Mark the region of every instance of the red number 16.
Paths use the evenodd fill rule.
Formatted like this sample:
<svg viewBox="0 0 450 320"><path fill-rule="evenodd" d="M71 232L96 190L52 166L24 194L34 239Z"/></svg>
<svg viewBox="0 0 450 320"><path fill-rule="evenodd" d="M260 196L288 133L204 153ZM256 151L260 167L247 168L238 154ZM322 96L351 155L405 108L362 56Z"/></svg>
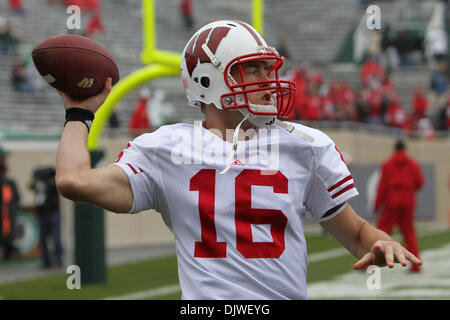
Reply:
<svg viewBox="0 0 450 320"><path fill-rule="evenodd" d="M246 258L279 258L285 249L285 230L288 219L281 210L269 209L257 209L251 207L251 186L272 186L275 193L288 193L288 179L279 171L273 175L262 175L260 170L245 169L237 176L235 182L235 210L236 244L237 250ZM201 241L195 242L194 257L209 258L225 258L227 242L218 242L215 224L215 179L216 171L212 169L201 169L190 181L190 191L199 191L199 209L201 229ZM252 238L251 224L269 224L273 242L254 242Z"/></svg>

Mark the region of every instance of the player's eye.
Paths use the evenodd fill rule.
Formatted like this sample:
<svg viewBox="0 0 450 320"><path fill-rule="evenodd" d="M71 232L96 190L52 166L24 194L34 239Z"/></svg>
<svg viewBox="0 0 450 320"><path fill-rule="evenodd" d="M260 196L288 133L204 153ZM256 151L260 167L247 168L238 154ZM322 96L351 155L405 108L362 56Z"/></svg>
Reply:
<svg viewBox="0 0 450 320"><path fill-rule="evenodd" d="M250 75L255 75L256 77L259 73L259 69L255 67L249 67L248 69L247 67L246 73Z"/></svg>

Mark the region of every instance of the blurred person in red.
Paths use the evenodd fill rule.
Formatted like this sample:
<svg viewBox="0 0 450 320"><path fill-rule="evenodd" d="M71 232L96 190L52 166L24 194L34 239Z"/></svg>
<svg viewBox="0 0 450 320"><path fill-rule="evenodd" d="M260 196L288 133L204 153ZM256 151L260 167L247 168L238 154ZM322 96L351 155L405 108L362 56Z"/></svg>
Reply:
<svg viewBox="0 0 450 320"><path fill-rule="evenodd" d="M20 197L15 181L7 176L7 160L8 152L0 146L0 247L2 247L2 260L10 260L13 255L17 253L17 250L14 245L16 226L16 214L19 209Z"/></svg>
<svg viewBox="0 0 450 320"><path fill-rule="evenodd" d="M390 95L395 94L395 87L392 81L386 72L385 76L382 81L382 88L385 94L386 95Z"/></svg>
<svg viewBox="0 0 450 320"><path fill-rule="evenodd" d="M317 121L321 119L322 100L320 95L318 93L317 89L313 86L308 90L308 94L305 97L303 103L300 107L300 119L304 120Z"/></svg>
<svg viewBox="0 0 450 320"><path fill-rule="evenodd" d="M369 112L368 117L368 123L373 124L380 125L384 125L383 115L384 103L384 93L382 88L374 86L375 87L365 89L362 94L363 98L367 103Z"/></svg>
<svg viewBox="0 0 450 320"><path fill-rule="evenodd" d="M305 90L306 92L306 80L304 76L304 71L299 67L294 67L292 71L292 76L290 80L294 82L296 87L295 96L295 102L291 112L288 116L288 119L292 120L295 119L300 119L301 115L301 111L306 95Z"/></svg>
<svg viewBox="0 0 450 320"><path fill-rule="evenodd" d="M335 116L336 110L335 105L329 95L325 95L321 97L321 106L322 106L321 110L322 116L322 120L332 121L335 120Z"/></svg>
<svg viewBox="0 0 450 320"><path fill-rule="evenodd" d="M432 123L431 119L427 118L428 117L423 117L418 121L417 126L417 130L420 138L427 141L431 141L435 140L436 136L435 130Z"/></svg>
<svg viewBox="0 0 450 320"><path fill-rule="evenodd" d="M425 116L427 110L428 104L428 102L422 87L416 87L414 91L414 94L411 103L413 109L413 113L417 115L417 116L421 118Z"/></svg>
<svg viewBox="0 0 450 320"><path fill-rule="evenodd" d="M189 32L194 27L193 8L192 1L190 0L181 0L180 5L180 10L182 14L184 21L185 27Z"/></svg>
<svg viewBox="0 0 450 320"><path fill-rule="evenodd" d="M84 0L84 4L87 10L91 10L92 12L90 19L87 23L86 29L85 31L85 35L89 37L93 35L98 32L103 33L105 28L104 27L101 16L101 0Z"/></svg>
<svg viewBox="0 0 450 320"><path fill-rule="evenodd" d="M151 99L151 94L149 88L142 88L139 94L139 98L131 116L128 127L130 132L133 136L137 136L145 132L149 132L153 131L151 126L150 117L149 103Z"/></svg>
<svg viewBox="0 0 450 320"><path fill-rule="evenodd" d="M391 235L394 226L399 226L401 232L403 236L407 250L417 256L419 255L419 246L414 227L415 195L422 187L424 183L424 177L421 168L417 162L407 155L403 141L398 140L395 145L395 153L381 165L381 175L377 190L377 194L375 204L375 213L382 211L377 223L377 228ZM416 264L411 264L410 272L420 272L420 266Z"/></svg>
<svg viewBox="0 0 450 320"><path fill-rule="evenodd" d="M22 1L20 0L9 0L9 8L15 13L24 15L23 14L25 13Z"/></svg>
<svg viewBox="0 0 450 320"><path fill-rule="evenodd" d="M450 103L448 103L446 107L446 126L449 131L450 129Z"/></svg>
<svg viewBox="0 0 450 320"><path fill-rule="evenodd" d="M336 114L335 116L337 120L354 120L355 104L356 100L355 95L352 89L348 84L346 80L342 80L338 89L337 90L335 98L336 100Z"/></svg>
<svg viewBox="0 0 450 320"><path fill-rule="evenodd" d="M407 114L405 110L402 105L401 105L397 96L393 95L391 100L388 106L385 116L385 120L388 126L393 127L400 128L404 128L406 124L407 120Z"/></svg>
<svg viewBox="0 0 450 320"><path fill-rule="evenodd" d="M376 77L380 79L385 79L386 77L385 71L378 62L374 59L370 59L363 63L363 64L361 68L360 75L363 86L368 86L369 84L370 77Z"/></svg>

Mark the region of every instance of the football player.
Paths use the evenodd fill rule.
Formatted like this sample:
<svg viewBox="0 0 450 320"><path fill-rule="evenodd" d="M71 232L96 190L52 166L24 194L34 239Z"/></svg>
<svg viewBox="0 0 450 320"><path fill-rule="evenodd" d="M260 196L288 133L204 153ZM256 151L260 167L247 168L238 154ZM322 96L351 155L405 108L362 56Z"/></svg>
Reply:
<svg viewBox="0 0 450 320"><path fill-rule="evenodd" d="M66 122L57 154L57 185L62 195L75 201L91 202L113 212L134 214L152 207L159 212L175 237L179 277L183 299L306 299L307 248L303 228L307 212L358 259L353 268L360 269L373 265L393 267L396 261L406 266L408 260L421 264L420 260L383 232L375 228L356 214L348 202L358 194L351 175L333 141L322 132L299 124L280 121L291 110L295 89L292 82L279 80L278 73L284 60L252 26L240 21L222 20L203 26L189 40L182 54L181 76L190 105L201 108L205 120L197 125L182 123L160 127L157 131L139 136L119 155L117 162L104 168L91 169L87 145L89 122L111 90L111 80L107 79L102 93L78 103L61 93L66 111Z"/></svg>

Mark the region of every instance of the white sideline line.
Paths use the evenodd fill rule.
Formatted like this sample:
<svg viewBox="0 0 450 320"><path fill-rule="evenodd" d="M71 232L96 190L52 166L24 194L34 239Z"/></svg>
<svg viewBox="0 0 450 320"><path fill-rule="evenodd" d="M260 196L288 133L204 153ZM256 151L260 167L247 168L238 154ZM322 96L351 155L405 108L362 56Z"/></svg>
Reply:
<svg viewBox="0 0 450 320"><path fill-rule="evenodd" d="M103 300L138 300L151 298L164 295L175 293L181 291L180 285L176 284L177 285L172 285L161 287L154 289L138 292L133 293L119 296L111 297L104 298Z"/></svg>
<svg viewBox="0 0 450 320"><path fill-rule="evenodd" d="M147 299L168 294L176 293L182 290L178 284L176 285L171 285L149 290L128 294L119 296L111 297L104 298L104 300L136 300ZM308 262L314 262L331 259L336 257L343 256L350 253L348 251L342 248L337 248L339 249L330 250L323 252L313 254L308 257Z"/></svg>
<svg viewBox="0 0 450 320"><path fill-rule="evenodd" d="M164 295L175 293L181 291L181 287L177 284L175 285L170 285L144 291L132 293L124 295L104 298L103 300L135 300L148 299ZM327 250L327 251L315 253L308 256L308 263L317 262L343 256L351 254L344 248L336 248L338 249ZM424 232L421 236L427 236L444 232L449 229L445 228L438 228L434 229L429 229ZM433 290L433 293L430 293L431 296L435 294ZM399 295L404 293L402 291Z"/></svg>
<svg viewBox="0 0 450 320"><path fill-rule="evenodd" d="M424 263L421 273L417 274L408 272L408 269L396 267L392 269L380 268L379 281L380 286L378 290L372 290L368 288L367 284L371 275L366 272L358 272L352 271L340 275L332 280L317 282L312 283L308 285L308 297L311 299L387 299L392 298L425 299L448 299L450 296L450 262L447 255L450 251L450 243L436 249L424 250L421 254L421 258Z"/></svg>
<svg viewBox="0 0 450 320"><path fill-rule="evenodd" d="M316 253L312 254L308 256L308 262L316 262L330 259L350 254L346 249L342 248L336 248L338 249L334 249ZM420 232L419 232L418 236L421 237L425 237L449 231L447 227L435 227L433 228L428 228Z"/></svg>

